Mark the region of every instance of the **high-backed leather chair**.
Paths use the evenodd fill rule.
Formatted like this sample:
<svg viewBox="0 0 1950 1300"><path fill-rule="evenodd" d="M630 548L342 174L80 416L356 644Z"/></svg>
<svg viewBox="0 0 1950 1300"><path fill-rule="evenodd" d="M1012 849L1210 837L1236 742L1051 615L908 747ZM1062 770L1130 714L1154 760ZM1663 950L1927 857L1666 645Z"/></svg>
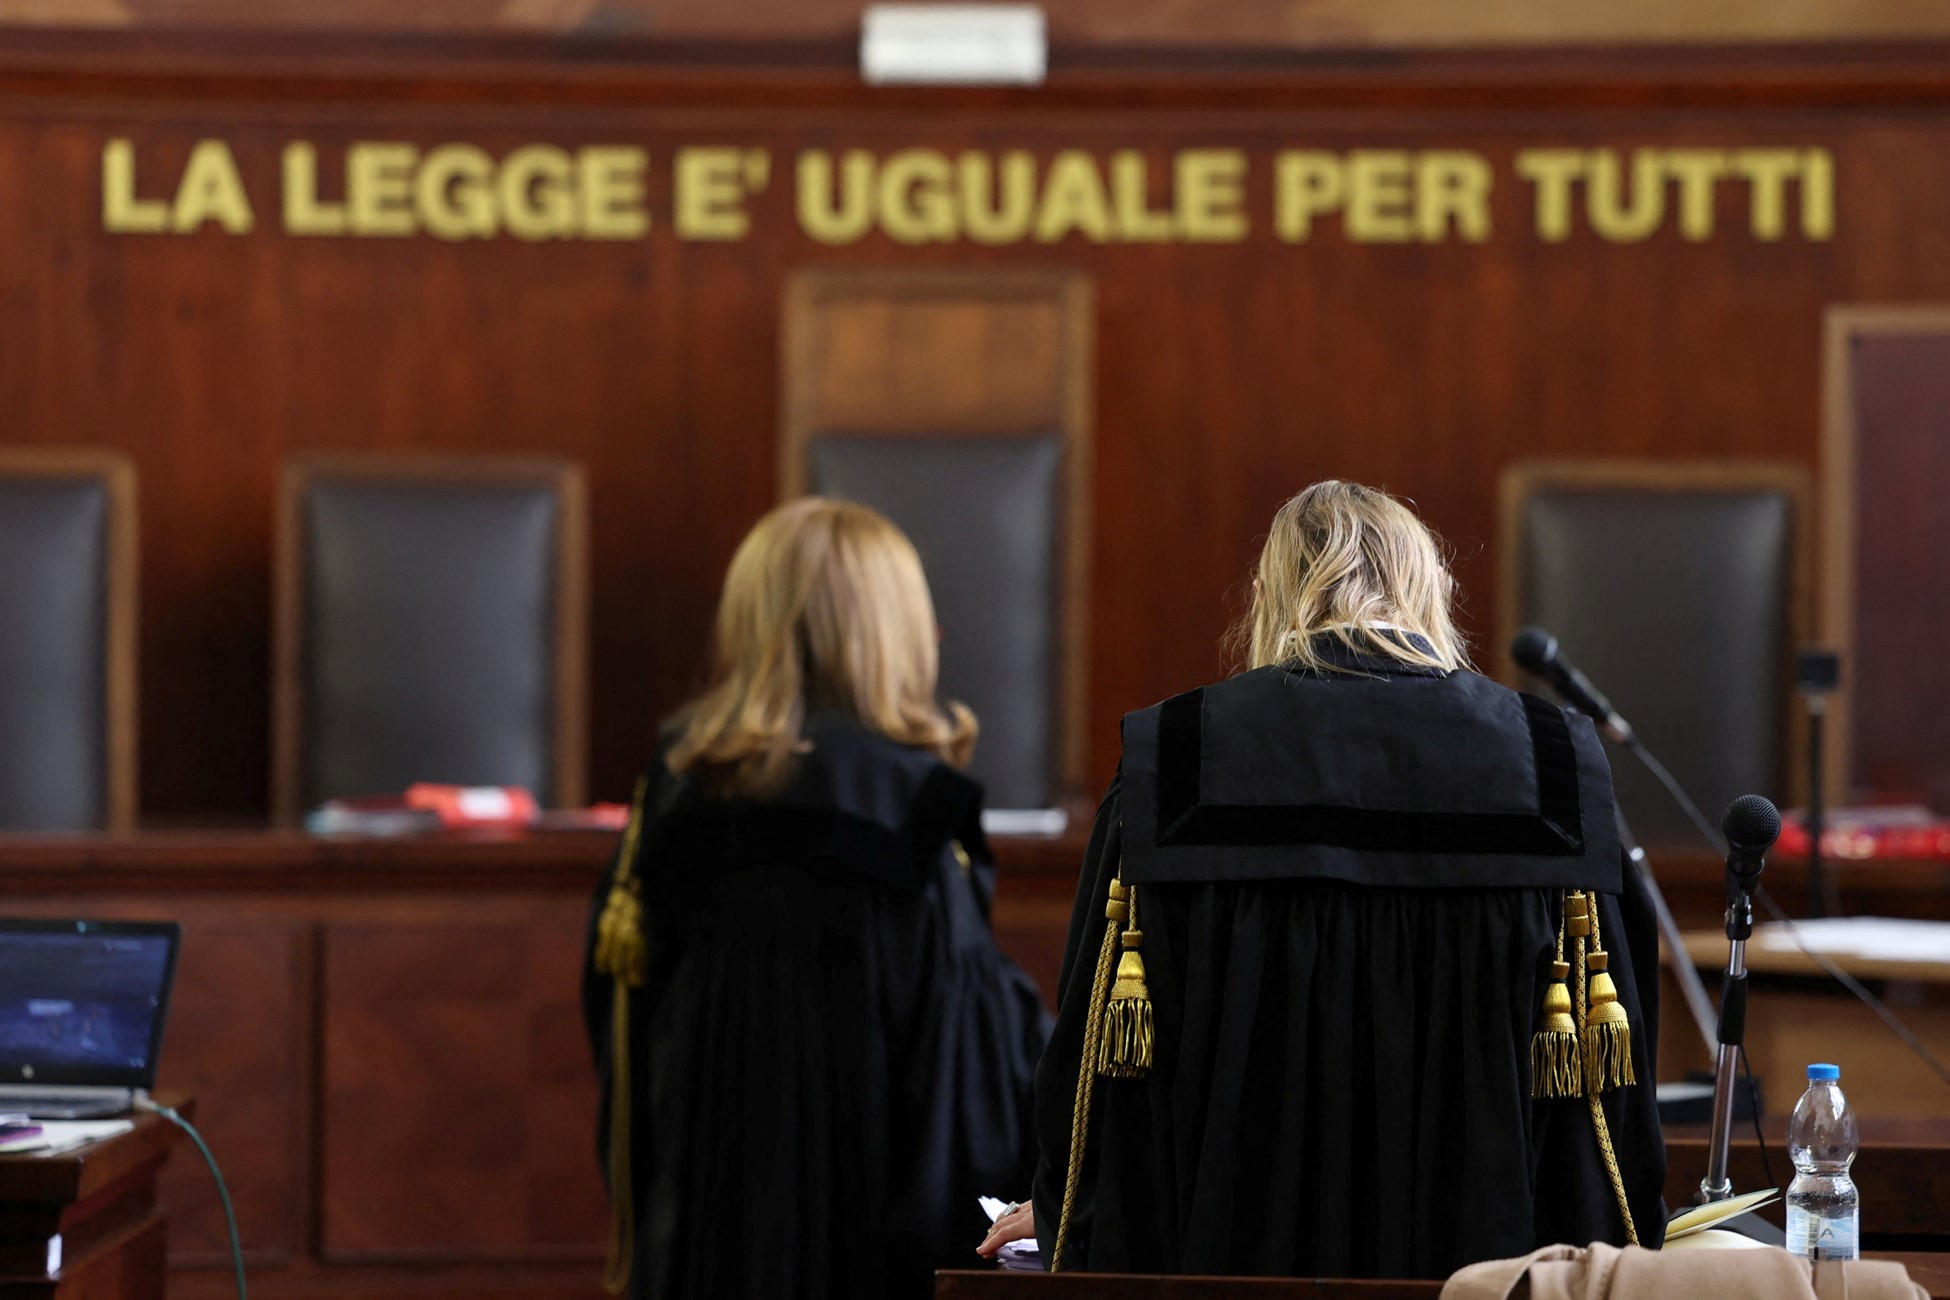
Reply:
<svg viewBox="0 0 1950 1300"><path fill-rule="evenodd" d="M283 480L276 581L274 807L287 820L333 796L397 793L415 781L520 786L559 806L583 802L585 781L586 533L583 480L578 466L547 459L473 457L436 459L371 456L302 459L287 465Z"/></svg>
<svg viewBox="0 0 1950 1300"><path fill-rule="evenodd" d="M0 831L72 831L126 826L134 820L136 800L136 637L135 472L129 460L109 453L14 449L0 453L0 638Z"/></svg>
<svg viewBox="0 0 1950 1300"><path fill-rule="evenodd" d="M1497 643L1486 652L1487 667L1516 682L1507 649L1516 628L1536 623L1557 636L1565 656L1586 672L1711 818L1739 793L1763 793L1787 803L1799 797L1801 734L1791 723L1793 653L1804 635L1807 615L1808 481L1803 469L1767 462L1562 462L1519 464L1506 472L1501 489L1502 582ZM1614 769L1622 810L1646 846L1699 847L1690 821L1642 766L1614 750Z"/></svg>
<svg viewBox="0 0 1950 1300"><path fill-rule="evenodd" d="M1942 484L1950 477L1950 302L1830 305L1825 316L1824 439L1821 462L1821 639L1843 656L1840 688L1829 706L1827 789L1835 804L1895 800L1950 810L1950 730L1943 726L1940 702L1950 690L1950 658L1939 652L1942 611L1950 608L1950 512L1944 509Z"/></svg>
<svg viewBox="0 0 1950 1300"><path fill-rule="evenodd" d="M902 272L818 271L795 278L787 297L781 484L787 498L809 491L859 501L886 514L911 537L924 562L942 628L941 693L973 707L983 727L971 771L985 784L990 808L1041 808L1060 804L1081 785L1092 324L1088 282L1065 271Z"/></svg>

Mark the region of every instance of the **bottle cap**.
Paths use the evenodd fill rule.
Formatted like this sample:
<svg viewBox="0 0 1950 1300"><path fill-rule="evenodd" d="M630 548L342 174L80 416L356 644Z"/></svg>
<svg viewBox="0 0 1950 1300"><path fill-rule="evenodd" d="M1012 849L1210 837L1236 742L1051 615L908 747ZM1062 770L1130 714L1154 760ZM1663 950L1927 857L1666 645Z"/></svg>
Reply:
<svg viewBox="0 0 1950 1300"><path fill-rule="evenodd" d="M1811 1081L1837 1081L1840 1077L1840 1070L1837 1065L1825 1063L1808 1064L1807 1071L1807 1078Z"/></svg>

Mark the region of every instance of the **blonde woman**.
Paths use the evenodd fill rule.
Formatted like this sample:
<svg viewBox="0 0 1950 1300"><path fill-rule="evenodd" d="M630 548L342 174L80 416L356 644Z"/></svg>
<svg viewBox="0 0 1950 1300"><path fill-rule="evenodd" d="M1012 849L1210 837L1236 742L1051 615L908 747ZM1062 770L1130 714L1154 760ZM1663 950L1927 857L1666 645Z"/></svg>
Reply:
<svg viewBox="0 0 1950 1300"><path fill-rule="evenodd" d="M755 527L732 559L718 613L716 682L666 729L663 750L644 779L617 859L598 896L585 972L585 1008L604 1088L601 1137L614 1213L608 1286L646 1297L925 1297L933 1270L964 1260L981 1223L978 1194L1026 1183L1032 1165L1031 1076L1048 1028L1035 988L997 951L988 922L995 873L979 825L981 789L960 771L974 744L977 724L966 708L936 702L937 631L929 593L913 546L886 518L859 506L813 497L778 508Z"/></svg>
<svg viewBox="0 0 1950 1300"><path fill-rule="evenodd" d="M1100 814L1069 933L1056 1028L1036 1079L1041 1155L1032 1204L1000 1222L980 1250L1034 1234L1046 1260L1062 1270L1426 1278L1556 1241L1662 1241L1664 1157L1653 1098L1657 951L1644 887L1623 868L1607 763L1590 722L1472 673L1451 614L1453 584L1434 537L1405 504L1364 486L1324 481L1280 508L1257 564L1251 612L1238 635L1245 671L1125 718L1122 767Z"/></svg>

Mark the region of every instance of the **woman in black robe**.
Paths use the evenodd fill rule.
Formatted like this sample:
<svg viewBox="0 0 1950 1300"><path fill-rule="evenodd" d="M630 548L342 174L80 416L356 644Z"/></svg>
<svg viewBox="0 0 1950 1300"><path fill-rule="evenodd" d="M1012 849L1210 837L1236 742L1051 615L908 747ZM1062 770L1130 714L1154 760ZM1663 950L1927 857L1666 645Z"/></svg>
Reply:
<svg viewBox="0 0 1950 1300"><path fill-rule="evenodd" d="M998 1223L980 1249L1035 1234L1045 1262L1060 1269L1236 1275L1441 1278L1460 1266L1558 1241L1662 1241L1664 1155L1653 1096L1658 956L1648 897L1619 850L1608 765L1590 721L1470 673L1450 617L1451 581L1432 535L1404 505L1374 490L1329 481L1304 491L1279 511L1259 563L1244 641L1249 671L1125 718L1123 763L1098 816L1069 931L1055 1032L1037 1075L1038 1166L1032 1204Z"/></svg>
<svg viewBox="0 0 1950 1300"><path fill-rule="evenodd" d="M1049 1024L1033 985L996 948L988 921L995 873L980 827L981 788L959 771L975 739L972 715L934 702L937 631L918 557L892 523L859 506L809 498L778 509L755 528L732 561L719 613L719 683L667 728L592 916L583 1002L604 1091L599 1136L615 1210L607 1286L661 1298L925 1297L933 1269L962 1260L982 1223L978 1194L1027 1183L1034 1161L1030 1087Z"/></svg>

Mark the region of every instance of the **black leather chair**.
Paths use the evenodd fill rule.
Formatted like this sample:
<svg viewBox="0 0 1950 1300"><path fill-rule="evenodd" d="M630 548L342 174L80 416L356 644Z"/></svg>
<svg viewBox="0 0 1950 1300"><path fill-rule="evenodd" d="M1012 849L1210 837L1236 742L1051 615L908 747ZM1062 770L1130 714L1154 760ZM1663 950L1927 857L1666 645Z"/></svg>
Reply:
<svg viewBox="0 0 1950 1300"><path fill-rule="evenodd" d="M276 605L274 808L287 820L333 796L397 793L415 781L524 787L557 806L580 804L585 796L586 521L581 470L567 463L538 459L376 457L303 459L288 466L283 483Z"/></svg>
<svg viewBox="0 0 1950 1300"><path fill-rule="evenodd" d="M1750 791L1791 803L1800 793L1799 732L1790 725L1793 654L1806 629L1807 481L1801 468L1764 462L1551 462L1515 466L1503 478L1501 635L1487 657L1514 679L1507 648L1517 626L1534 623L1557 635L1565 655L1588 674L1713 820L1733 797ZM1638 762L1614 750L1614 770L1622 809L1647 847L1700 847L1698 834L1681 810Z"/></svg>
<svg viewBox="0 0 1950 1300"><path fill-rule="evenodd" d="M0 455L0 614L0 831L75 831L127 826L134 819L136 798L135 633L136 623L135 472L128 460L108 453L11 450Z"/></svg>
<svg viewBox="0 0 1950 1300"><path fill-rule="evenodd" d="M883 512L906 532L923 558L944 636L941 652L941 692L976 709L983 726L973 772L984 782L991 807L1039 808L1053 804L1060 782L1060 655L1063 513L1063 442L1055 434L1041 437L981 438L818 437L809 446L812 491L860 502Z"/></svg>
<svg viewBox="0 0 1950 1300"><path fill-rule="evenodd" d="M807 491L855 500L883 512L908 534L922 557L943 629L940 693L974 708L983 728L970 771L986 785L989 808L1030 809L1064 804L1081 786L1086 565L1088 537L1092 310L1088 283L1072 273L1032 270L966 272L824 270L796 276L787 296L781 487L787 498Z"/></svg>

